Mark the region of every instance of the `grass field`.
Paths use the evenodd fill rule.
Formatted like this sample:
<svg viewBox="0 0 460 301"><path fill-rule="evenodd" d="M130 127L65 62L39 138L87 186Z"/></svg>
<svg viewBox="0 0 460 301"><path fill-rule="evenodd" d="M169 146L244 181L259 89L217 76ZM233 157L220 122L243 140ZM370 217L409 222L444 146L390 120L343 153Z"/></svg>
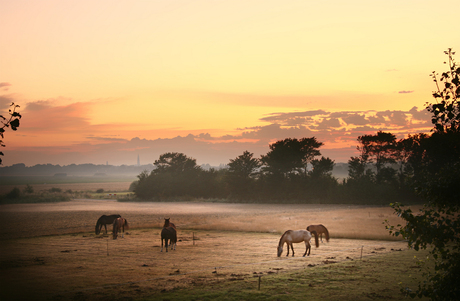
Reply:
<svg viewBox="0 0 460 301"><path fill-rule="evenodd" d="M21 191L28 185L32 186L35 192L48 190L52 188L59 188L64 191L68 190L77 191L95 191L99 189L104 189L104 191L114 192L121 191L128 191L130 184L137 179L133 176L113 176L107 177L85 176L70 176L66 177L44 176L0 176L0 195L7 193L17 186Z"/></svg>
<svg viewBox="0 0 460 301"><path fill-rule="evenodd" d="M384 219L399 222L388 207L376 207L323 205L281 205L202 203L121 203L111 200L75 200L67 203L6 205L0 205L0 231L1 253L0 300L7 300L166 300L306 300L339 300L403 299L398 282L413 284L417 270L413 256L418 253L406 249L406 242L391 239L382 225ZM296 257L276 257L276 249L281 233L288 229L300 229L314 223L323 223L331 231L331 242L321 243L319 248L313 247L311 256L303 258L304 244L295 244ZM119 213L127 219L131 227L123 237L114 241L110 235L94 235L94 223L101 214ZM164 217L169 217L177 225L179 242L176 251L160 252L160 229ZM260 275L262 288L257 289Z"/></svg>

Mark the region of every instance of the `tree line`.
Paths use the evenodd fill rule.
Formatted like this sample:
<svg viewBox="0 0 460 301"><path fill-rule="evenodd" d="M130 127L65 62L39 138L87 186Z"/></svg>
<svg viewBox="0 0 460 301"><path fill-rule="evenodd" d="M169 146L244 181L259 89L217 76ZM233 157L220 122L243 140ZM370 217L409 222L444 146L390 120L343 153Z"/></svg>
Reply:
<svg viewBox="0 0 460 301"><path fill-rule="evenodd" d="M177 198L226 198L235 201L270 202L293 202L310 203L314 202L388 204L388 200L396 200L414 202L420 200L411 187L416 178L422 177L421 168L425 159L423 155L424 150L432 140L431 136L426 134L416 134L399 140L391 133L379 131L375 134L359 136L357 148L360 152L359 156L351 157L348 163L348 177L343 180L336 179L332 174L335 163L332 159L321 155L320 148L323 144L314 137L297 139L287 138L269 145L269 152L257 159L250 151L245 151L237 157L229 160L227 168L205 170L196 164L196 160L181 153L171 152L163 154L153 164L155 168L150 172L145 171L138 175L138 180L133 183L131 188L139 199L148 200L167 200Z"/></svg>

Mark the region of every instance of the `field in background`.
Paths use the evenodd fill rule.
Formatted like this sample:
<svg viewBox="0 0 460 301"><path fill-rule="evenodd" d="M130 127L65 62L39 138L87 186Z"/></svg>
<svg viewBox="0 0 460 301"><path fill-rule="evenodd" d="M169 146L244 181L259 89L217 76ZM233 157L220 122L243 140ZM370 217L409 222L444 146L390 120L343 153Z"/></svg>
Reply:
<svg viewBox="0 0 460 301"><path fill-rule="evenodd" d="M63 191L71 190L77 192L95 191L99 189L103 189L108 192L115 192L128 191L130 184L137 179L134 177L93 177L89 176L85 177L65 177L43 176L2 176L0 179L0 195L10 192L15 187L19 188L21 191L28 185L32 186L35 192L46 191L52 188L59 188Z"/></svg>

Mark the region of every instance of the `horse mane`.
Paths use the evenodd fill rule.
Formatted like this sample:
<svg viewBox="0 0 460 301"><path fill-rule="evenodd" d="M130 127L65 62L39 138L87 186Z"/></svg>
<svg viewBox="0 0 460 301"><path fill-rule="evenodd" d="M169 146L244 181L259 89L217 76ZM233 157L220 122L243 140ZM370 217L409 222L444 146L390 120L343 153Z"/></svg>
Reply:
<svg viewBox="0 0 460 301"><path fill-rule="evenodd" d="M283 245L282 244L282 241L286 234L287 236L288 232L292 232L292 230L288 230L286 231L285 231L281 237L279 242L279 246Z"/></svg>

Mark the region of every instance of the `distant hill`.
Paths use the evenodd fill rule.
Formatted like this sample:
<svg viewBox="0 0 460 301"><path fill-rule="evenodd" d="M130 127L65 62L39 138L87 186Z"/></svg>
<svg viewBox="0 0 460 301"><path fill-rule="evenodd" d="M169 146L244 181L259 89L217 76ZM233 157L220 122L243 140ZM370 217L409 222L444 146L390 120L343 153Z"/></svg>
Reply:
<svg viewBox="0 0 460 301"><path fill-rule="evenodd" d="M93 176L97 177L112 176L136 176L144 171L151 172L154 168L154 164L138 165L125 165L117 166L111 165L79 164L72 164L63 166L50 164L40 164L29 167L22 163L21 163L10 166L0 167L0 176L70 176ZM348 175L348 163L336 163L333 170L333 176L339 178L346 178ZM219 169L227 167L222 164L216 167L205 164L201 168L208 170L212 168Z"/></svg>
<svg viewBox="0 0 460 301"><path fill-rule="evenodd" d="M83 164L76 165L76 164L67 165L63 166L50 164L40 164L28 167L21 163L10 166L0 167L0 176L52 176L56 175L77 176L98 176L100 177L105 175L132 176L136 176L145 170L148 172L152 171L154 168L153 164L141 165L140 166L134 165L123 165L119 166L107 165Z"/></svg>

